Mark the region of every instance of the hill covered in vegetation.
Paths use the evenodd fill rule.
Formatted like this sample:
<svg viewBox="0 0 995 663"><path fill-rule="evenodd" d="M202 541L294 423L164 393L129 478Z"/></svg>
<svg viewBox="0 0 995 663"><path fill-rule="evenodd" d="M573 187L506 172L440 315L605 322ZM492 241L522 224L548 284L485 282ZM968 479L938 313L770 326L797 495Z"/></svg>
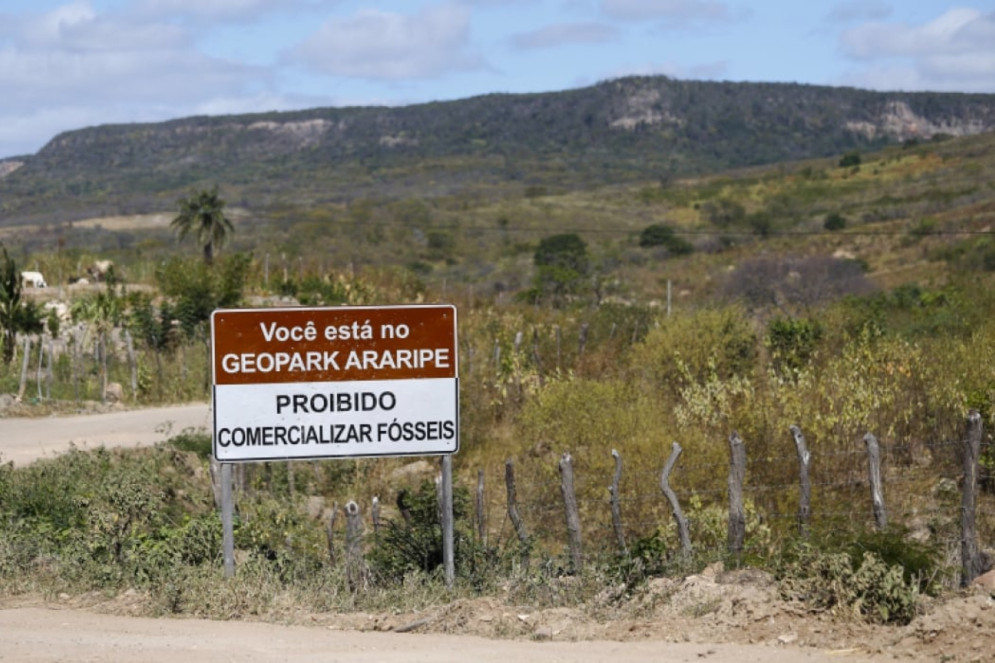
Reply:
<svg viewBox="0 0 995 663"><path fill-rule="evenodd" d="M216 183L226 184L244 206L260 208L291 202L345 202L365 197L402 198L415 195L429 197L504 187L574 190L615 183L651 180L870 149L905 141L975 134L995 128L995 96L929 93L884 93L807 85L681 81L659 76L617 79L581 89L537 94L493 94L455 101L396 107L321 108L294 112L187 118L160 123L98 126L60 134L35 155L0 162L0 224L61 221L101 215L169 210L188 189Z"/></svg>

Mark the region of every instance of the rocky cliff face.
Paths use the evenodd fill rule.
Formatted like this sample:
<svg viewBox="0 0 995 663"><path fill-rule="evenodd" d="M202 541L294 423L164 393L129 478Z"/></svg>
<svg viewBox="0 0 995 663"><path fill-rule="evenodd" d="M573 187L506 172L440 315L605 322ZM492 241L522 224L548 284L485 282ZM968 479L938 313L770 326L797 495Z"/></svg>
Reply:
<svg viewBox="0 0 995 663"><path fill-rule="evenodd" d="M883 109L874 121L858 120L847 121L846 128L851 131L865 136L869 141L882 137L898 141L904 141L914 139L930 139L938 135L961 136L972 135L995 130L995 118L990 110L979 108L974 113L940 112L931 118L914 111L907 102L899 100L886 101Z"/></svg>

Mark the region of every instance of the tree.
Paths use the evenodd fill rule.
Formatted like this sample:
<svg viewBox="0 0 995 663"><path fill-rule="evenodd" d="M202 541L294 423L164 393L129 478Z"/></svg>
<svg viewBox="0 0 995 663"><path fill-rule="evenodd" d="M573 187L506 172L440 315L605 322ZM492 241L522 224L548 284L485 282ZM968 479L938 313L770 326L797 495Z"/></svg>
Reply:
<svg viewBox="0 0 995 663"><path fill-rule="evenodd" d="M22 285L20 273L14 260L10 258L5 247L1 247L3 260L0 270L0 333L2 333L2 361L7 366L12 360L18 332L37 334L43 330L44 326L40 308L34 303L22 299Z"/></svg>
<svg viewBox="0 0 995 663"><path fill-rule="evenodd" d="M686 255L692 253L694 249L693 245L685 239L676 234L672 228L664 224L653 224L648 226L641 232L639 240L639 246L643 248L649 248L657 246L663 246L673 255Z"/></svg>
<svg viewBox="0 0 995 663"><path fill-rule="evenodd" d="M194 192L188 197L180 200L178 204L179 212L170 225L177 232L180 241L192 232L203 247L204 263L210 266L213 262L213 257L216 249L220 249L234 231L234 227L224 212L225 201L218 196L218 187L214 185L213 189Z"/></svg>
<svg viewBox="0 0 995 663"><path fill-rule="evenodd" d="M858 167L861 165L862 161L859 153L855 151L846 153L842 156L839 162L839 167L844 168Z"/></svg>
<svg viewBox="0 0 995 663"><path fill-rule="evenodd" d="M590 263L586 243L575 233L563 233L541 239L534 255L534 263L537 269L535 288L538 294L551 294L558 305L564 297L577 291L590 270Z"/></svg>

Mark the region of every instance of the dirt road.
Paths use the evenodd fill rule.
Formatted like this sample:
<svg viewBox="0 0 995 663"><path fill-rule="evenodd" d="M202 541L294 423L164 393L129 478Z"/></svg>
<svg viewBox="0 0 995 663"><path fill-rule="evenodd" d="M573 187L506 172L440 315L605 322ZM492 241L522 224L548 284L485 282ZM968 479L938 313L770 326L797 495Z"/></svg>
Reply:
<svg viewBox="0 0 995 663"><path fill-rule="evenodd" d="M131 446L148 446L165 440L189 428L211 430L210 406L205 403L137 410L125 410L106 413L36 418L0 418L0 462L12 461L18 466L65 451L73 444L80 448Z"/></svg>
<svg viewBox="0 0 995 663"><path fill-rule="evenodd" d="M753 645L670 643L649 640L633 642L587 641L581 642L501 640L497 641L471 636L405 633L344 631L315 627L242 622L220 622L191 619L157 619L111 616L78 611L37 608L0 609L1 661L33 662L78 661L94 662L141 661L145 663L189 663L291 661L298 663L339 661L393 663L428 661L435 663L500 663L608 662L615 663L706 661L710 663L808 663L873 661L849 651L823 651Z"/></svg>

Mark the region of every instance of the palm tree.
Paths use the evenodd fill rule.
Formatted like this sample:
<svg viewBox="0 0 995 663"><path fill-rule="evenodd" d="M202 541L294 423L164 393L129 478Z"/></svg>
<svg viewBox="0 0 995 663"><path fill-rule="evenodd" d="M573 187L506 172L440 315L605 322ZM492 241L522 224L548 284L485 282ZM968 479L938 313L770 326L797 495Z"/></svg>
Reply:
<svg viewBox="0 0 995 663"><path fill-rule="evenodd" d="M203 247L204 264L212 265L215 249L220 249L234 231L234 226L224 213L225 201L218 196L218 186L211 189L198 191L179 201L179 213L171 223L171 227L177 231L180 241L192 231Z"/></svg>

